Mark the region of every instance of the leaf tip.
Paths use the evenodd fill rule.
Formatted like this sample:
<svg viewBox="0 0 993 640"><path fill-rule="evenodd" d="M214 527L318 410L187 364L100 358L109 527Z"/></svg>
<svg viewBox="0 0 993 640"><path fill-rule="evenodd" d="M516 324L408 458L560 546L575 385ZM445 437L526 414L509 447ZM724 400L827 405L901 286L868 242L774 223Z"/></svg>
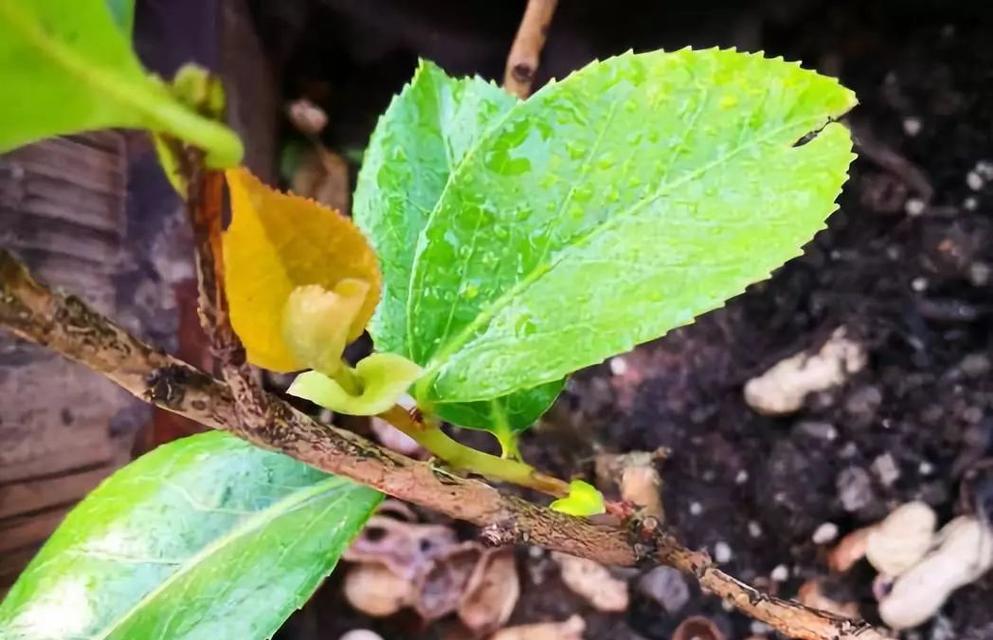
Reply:
<svg viewBox="0 0 993 640"><path fill-rule="evenodd" d="M592 485L582 480L574 480L570 482L568 495L552 502L549 508L558 512L578 517L586 517L605 513L605 506L602 493Z"/></svg>

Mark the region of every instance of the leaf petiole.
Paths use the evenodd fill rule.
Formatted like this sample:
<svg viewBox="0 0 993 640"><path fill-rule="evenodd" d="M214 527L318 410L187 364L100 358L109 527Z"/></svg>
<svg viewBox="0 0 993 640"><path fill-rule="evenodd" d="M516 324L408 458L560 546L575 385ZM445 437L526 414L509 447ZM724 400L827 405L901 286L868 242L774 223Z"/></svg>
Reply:
<svg viewBox="0 0 993 640"><path fill-rule="evenodd" d="M378 416L386 421L412 438L432 454L454 469L470 471L492 480L502 481L534 489L551 496L562 497L569 494L569 484L562 480L544 473L519 460L495 456L472 448L462 444L445 434L438 423L418 419L398 404Z"/></svg>

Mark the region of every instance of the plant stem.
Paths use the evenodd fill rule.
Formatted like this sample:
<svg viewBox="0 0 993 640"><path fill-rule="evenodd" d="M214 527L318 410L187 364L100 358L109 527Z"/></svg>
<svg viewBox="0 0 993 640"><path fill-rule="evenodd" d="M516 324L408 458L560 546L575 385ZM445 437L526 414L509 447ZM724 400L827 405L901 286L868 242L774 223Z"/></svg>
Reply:
<svg viewBox="0 0 993 640"><path fill-rule="evenodd" d="M428 465L382 448L349 431L316 422L268 393L265 405L238 406L239 390L139 340L74 297L58 294L32 279L25 267L0 248L0 327L22 338L47 347L99 373L141 399L216 429L224 429L262 448L279 451L323 471L342 475L404 500L483 527L487 540L495 544L528 543L609 564L629 566L663 562L695 577L704 590L730 602L746 614L768 624L785 636L807 640L884 640L888 637L861 621L851 620L761 593L721 571L704 553L687 549L662 527L649 536L647 544L634 541L629 527L603 525L545 509L473 479L443 477ZM243 421L244 409L265 410L262 420Z"/></svg>
<svg viewBox="0 0 993 640"><path fill-rule="evenodd" d="M464 445L445 434L437 423L427 422L416 417L402 407L396 405L378 416L406 434L431 453L455 469L475 472L489 479L502 481L534 489L555 497L563 497L569 493L569 485L565 481L546 474L519 460L495 456Z"/></svg>
<svg viewBox="0 0 993 640"><path fill-rule="evenodd" d="M530 93L539 62L541 52L544 46L548 29L554 15L558 0L528 0L522 19L507 60L504 79L504 89L522 99L526 99Z"/></svg>

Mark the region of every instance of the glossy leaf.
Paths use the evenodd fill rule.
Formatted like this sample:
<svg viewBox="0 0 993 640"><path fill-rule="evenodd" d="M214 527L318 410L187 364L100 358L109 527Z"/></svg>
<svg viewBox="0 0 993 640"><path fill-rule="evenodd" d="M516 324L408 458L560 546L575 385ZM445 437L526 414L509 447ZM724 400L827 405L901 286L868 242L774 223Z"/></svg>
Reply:
<svg viewBox="0 0 993 640"><path fill-rule="evenodd" d="M375 353L359 361L354 370L347 371L351 384L340 379L335 379L316 371L309 371L299 374L287 390L288 394L306 399L331 410L353 415L376 415L389 409L405 394L412 383L420 376L422 369L417 365L397 354Z"/></svg>
<svg viewBox="0 0 993 640"><path fill-rule="evenodd" d="M4 640L153 639L183 640L228 638L267 639L295 609L302 605L334 566L340 554L369 517L382 496L375 491L320 472L281 454L264 451L224 433L213 432L194 436L158 448L114 474L75 508L22 574L0 606L0 635Z"/></svg>
<svg viewBox="0 0 993 640"><path fill-rule="evenodd" d="M376 256L363 235L348 218L312 200L279 192L265 185L244 168L226 172L231 197L232 221L223 238L225 281L232 325L244 344L250 361L259 366L283 372L319 366L301 355L297 345L288 343L284 335L286 306L294 289L315 284L332 293L344 279L363 281L368 287L359 310L336 316L334 310L343 310L348 304L334 305L327 323L348 322L346 340L351 341L361 335L379 300L380 278ZM327 353L314 353L314 359L327 362Z"/></svg>
<svg viewBox="0 0 993 640"><path fill-rule="evenodd" d="M128 20L127 3L115 2L113 15L106 0L77 0L67 3L62 0L0 0L0 69L4 75L0 100L0 152L50 136L111 127L143 128L175 136L206 150L210 166L233 166L242 156L241 143L234 133L222 125L199 115L175 98L163 82L146 74L130 46L128 36L114 18Z"/></svg>
<svg viewBox="0 0 993 640"><path fill-rule="evenodd" d="M461 403L434 404L433 409L447 420L463 427L492 430L497 433L504 431L512 433L522 432L532 425L534 421L549 409L564 386L564 380L558 380L529 389L524 389L500 398Z"/></svg>
<svg viewBox="0 0 993 640"><path fill-rule="evenodd" d="M354 220L369 236L380 258L383 275L383 298L370 327L377 350L411 356L407 332L407 301L412 269L422 230L444 189L453 167L457 166L487 128L492 127L517 103L516 99L498 87L478 78L452 79L431 62L422 62L409 85L395 98L378 123L365 154L354 198ZM529 390L509 398L489 399L485 403L437 405L431 408L445 419L467 427L501 430L508 426L512 432L524 429L546 410L561 390L562 381Z"/></svg>
<svg viewBox="0 0 993 640"><path fill-rule="evenodd" d="M383 276L383 298L370 327L377 350L410 356L407 339L406 307L411 271L419 236L448 179L450 172L485 129L515 105L516 99L499 88L479 78L452 79L431 62L422 61L409 85L395 98L380 119L370 140L359 175L354 201L354 220L368 235L380 259Z"/></svg>
<svg viewBox="0 0 993 640"><path fill-rule="evenodd" d="M115 22L125 35L127 40L130 41L133 29L135 9L135 0L105 0L108 8Z"/></svg>
<svg viewBox="0 0 993 640"><path fill-rule="evenodd" d="M566 497L557 499L549 505L552 510L579 517L586 517L605 513L605 506L603 496L593 485L581 480L572 480L570 484L570 491Z"/></svg>
<svg viewBox="0 0 993 640"><path fill-rule="evenodd" d="M798 254L832 210L852 157L849 131L831 120L855 105L854 95L831 79L778 59L718 50L668 52L628 54L589 66L517 105L462 158L423 232L408 301L407 319L414 359L428 365L417 396L443 402L482 400L553 380L667 332L716 307ZM819 132L804 145L795 144L811 132Z"/></svg>

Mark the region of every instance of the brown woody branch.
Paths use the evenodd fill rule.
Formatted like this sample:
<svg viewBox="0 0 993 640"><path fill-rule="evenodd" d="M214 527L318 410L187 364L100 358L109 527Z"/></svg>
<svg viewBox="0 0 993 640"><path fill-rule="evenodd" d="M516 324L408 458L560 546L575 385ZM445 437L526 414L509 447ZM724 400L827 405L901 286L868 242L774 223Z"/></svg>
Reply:
<svg viewBox="0 0 993 640"><path fill-rule="evenodd" d="M527 542L611 565L668 564L696 577L702 588L733 603L741 611L791 637L813 640L881 640L886 637L865 623L853 621L764 594L718 570L706 553L688 550L650 518L632 530L599 524L557 513L502 492L480 481L457 477L378 446L353 433L315 421L276 397L265 395L267 421L243 422L231 387L182 361L151 347L90 308L77 298L56 293L33 280L22 264L0 248L0 325L22 338L47 347L98 372L141 399L216 429L226 430L262 448L279 451L323 471L339 474L420 506L484 527L484 536L494 543Z"/></svg>
<svg viewBox="0 0 993 640"><path fill-rule="evenodd" d="M548 29L555 12L558 0L528 0L523 16L508 56L504 78L504 89L522 99L528 98L538 68L541 52L545 43Z"/></svg>
<svg viewBox="0 0 993 640"><path fill-rule="evenodd" d="M198 309L201 324L210 342L215 358L220 364L223 378L234 395L239 418L253 429L260 429L268 419L268 402L267 397L247 361L244 347L230 323L224 287L224 270L222 244L224 197L224 173L204 169L202 152L188 147L184 152L184 166L189 190L186 200L186 207L194 235L199 298Z"/></svg>

